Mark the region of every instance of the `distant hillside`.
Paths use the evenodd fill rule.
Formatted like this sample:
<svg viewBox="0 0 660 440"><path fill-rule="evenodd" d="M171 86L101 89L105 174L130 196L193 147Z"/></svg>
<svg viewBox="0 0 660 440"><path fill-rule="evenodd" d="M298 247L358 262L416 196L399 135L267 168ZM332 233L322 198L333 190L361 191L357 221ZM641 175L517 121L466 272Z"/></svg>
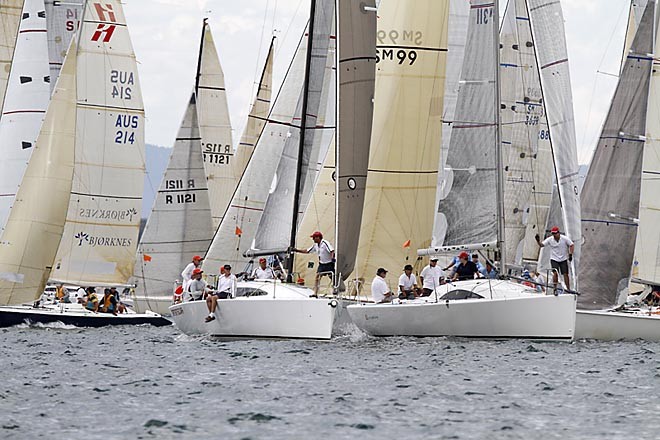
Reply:
<svg viewBox="0 0 660 440"><path fill-rule="evenodd" d="M164 173L167 167L172 148L162 147L146 144L146 174L144 182L144 192L142 206L142 218L147 219L154 202L155 195L160 185Z"/></svg>

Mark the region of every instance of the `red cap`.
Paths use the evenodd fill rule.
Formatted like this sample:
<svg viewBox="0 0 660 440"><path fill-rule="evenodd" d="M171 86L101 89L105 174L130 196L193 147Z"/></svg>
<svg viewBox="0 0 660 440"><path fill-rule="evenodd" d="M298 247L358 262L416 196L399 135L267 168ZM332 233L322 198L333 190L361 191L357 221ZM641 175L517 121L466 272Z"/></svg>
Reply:
<svg viewBox="0 0 660 440"><path fill-rule="evenodd" d="M192 273L194 275L203 273L203 271L201 269L197 268L195 268Z"/></svg>
<svg viewBox="0 0 660 440"><path fill-rule="evenodd" d="M260 258L259 259L260 264L261 262L265 262L267 261L266 258L262 258L264 257Z"/></svg>
<svg viewBox="0 0 660 440"><path fill-rule="evenodd" d="M183 293L183 286L178 286L175 291L175 293L179 295Z"/></svg>
<svg viewBox="0 0 660 440"><path fill-rule="evenodd" d="M192 260L195 261L199 261L203 260L203 257L196 255L197 256L193 256Z"/></svg>
<svg viewBox="0 0 660 440"><path fill-rule="evenodd" d="M459 254L459 258L463 259L467 259L469 258L469 254L466 252L464 251Z"/></svg>
<svg viewBox="0 0 660 440"><path fill-rule="evenodd" d="M312 235L310 235L311 238L320 237L318 238L323 238L323 234L319 231L314 231Z"/></svg>
<svg viewBox="0 0 660 440"><path fill-rule="evenodd" d="M560 231L559 227L555 226L553 227L552 227L550 232L553 233L559 233Z"/></svg>

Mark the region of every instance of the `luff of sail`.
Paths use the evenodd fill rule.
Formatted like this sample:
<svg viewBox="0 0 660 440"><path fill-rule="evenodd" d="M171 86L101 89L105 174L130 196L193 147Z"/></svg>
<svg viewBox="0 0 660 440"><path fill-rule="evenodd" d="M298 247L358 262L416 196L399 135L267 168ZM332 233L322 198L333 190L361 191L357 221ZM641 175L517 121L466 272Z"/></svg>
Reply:
<svg viewBox="0 0 660 440"><path fill-rule="evenodd" d="M384 0L379 5L377 29L377 62L374 115L365 201L359 243L356 269L352 278L372 279L379 265L392 270L405 264L414 253L414 249L428 247L431 239L440 145L447 49L449 1L427 0L408 0L402 1ZM402 32L411 29L412 33ZM410 246L402 247L409 242Z"/></svg>
<svg viewBox="0 0 660 440"><path fill-rule="evenodd" d="M26 0L18 33L12 66L0 121L0 179L0 227L4 227L40 129L50 97L50 90L44 0Z"/></svg>
<svg viewBox="0 0 660 440"><path fill-rule="evenodd" d="M24 0L0 0L0 35L0 111L4 106L4 101L11 68L19 25L21 19Z"/></svg>
<svg viewBox="0 0 660 440"><path fill-rule="evenodd" d="M355 265L366 187L372 124L376 57L376 24L375 0L360 2L338 2L338 28L339 50L338 69L339 97L337 135L337 196L336 247L337 253L336 274L344 280L353 272Z"/></svg>
<svg viewBox="0 0 660 440"><path fill-rule="evenodd" d="M581 249L580 204L576 137L569 68L565 37L563 13L560 2L553 0L528 0L528 15L531 22L540 74L544 103L550 131L550 141L552 146L556 177L565 229L564 233L574 242L573 264L575 268L579 267ZM574 271L573 289L578 285L578 270Z"/></svg>
<svg viewBox="0 0 660 440"><path fill-rule="evenodd" d="M64 59L71 40L79 28L80 22L82 16L83 0L45 0L46 15L48 35L48 48L50 67L51 88L54 88Z"/></svg>
<svg viewBox="0 0 660 440"><path fill-rule="evenodd" d="M495 103L496 81L493 27L497 25L498 19L493 17L494 4L487 0L472 0L469 21L465 56L446 167L444 171L447 176L438 207L437 222L444 226L435 227L436 231L445 231L441 241L446 247L476 243L491 243L497 240L497 204L496 189L497 175L495 147L497 125L495 119Z"/></svg>
<svg viewBox="0 0 660 440"><path fill-rule="evenodd" d="M136 61L120 0L107 0L102 3L90 2L85 9L78 52L78 81L77 124L74 179L66 225L51 278L58 281L81 285L126 284L134 271L144 176L144 112Z"/></svg>
<svg viewBox="0 0 660 440"><path fill-rule="evenodd" d="M586 309L601 309L616 304L622 287L626 287L631 268L637 231L637 220L639 213L641 175L650 81L653 58L655 1L651 0L647 5L621 75L582 190L583 257L579 266L581 280L578 307Z"/></svg>
<svg viewBox="0 0 660 440"><path fill-rule="evenodd" d="M139 245L135 271L136 284L136 294L147 298L166 295L172 291L174 280L179 279L182 268L186 266L194 255L203 255L208 248L213 234L211 214L201 149L195 97L193 92L171 153L170 159Z"/></svg>
<svg viewBox="0 0 660 440"><path fill-rule="evenodd" d="M202 142L202 147L213 220L214 229L219 225L242 173L238 173L233 167L234 159L234 153L229 112L223 71L220 62L209 24L205 19L203 26L196 86L198 115Z"/></svg>
<svg viewBox="0 0 660 440"><path fill-rule="evenodd" d="M55 90L36 144L0 242L0 305L14 305L35 300L43 291L56 255L64 227L73 179L76 119L76 48L72 42L72 55L67 58Z"/></svg>
<svg viewBox="0 0 660 440"><path fill-rule="evenodd" d="M239 175L243 173L254 148L266 122L270 108L272 89L272 77L275 37L272 38L271 43L258 87L257 94L251 108L243 135L235 153L235 158L233 166Z"/></svg>

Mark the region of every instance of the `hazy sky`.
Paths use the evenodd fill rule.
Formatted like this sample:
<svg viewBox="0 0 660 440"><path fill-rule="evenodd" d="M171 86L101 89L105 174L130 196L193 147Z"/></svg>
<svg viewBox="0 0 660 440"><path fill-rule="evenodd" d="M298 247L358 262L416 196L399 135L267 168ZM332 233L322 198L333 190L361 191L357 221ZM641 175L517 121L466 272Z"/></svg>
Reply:
<svg viewBox="0 0 660 440"><path fill-rule="evenodd" d="M279 41L275 61L275 89L276 91L307 18L310 0L124 0L127 19L138 61L147 118L146 135L148 143L171 147L194 81L202 17L209 17L225 76L234 133L234 144L240 137L274 28ZM620 62L630 0L562 0L571 71L579 157L580 163L588 163L615 86ZM506 2L502 0L502 10Z"/></svg>

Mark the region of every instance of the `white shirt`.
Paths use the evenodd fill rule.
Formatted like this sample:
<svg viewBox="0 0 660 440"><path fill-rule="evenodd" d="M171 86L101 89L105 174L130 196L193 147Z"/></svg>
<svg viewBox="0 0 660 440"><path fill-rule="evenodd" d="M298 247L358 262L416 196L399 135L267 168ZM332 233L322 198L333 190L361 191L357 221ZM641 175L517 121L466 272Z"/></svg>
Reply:
<svg viewBox="0 0 660 440"><path fill-rule="evenodd" d="M380 303L386 298L386 294L391 291L384 278L380 277L381 276L376 276L373 280L371 286L371 290L372 300L376 303Z"/></svg>
<svg viewBox="0 0 660 440"><path fill-rule="evenodd" d="M560 239L558 241L552 236L545 239L542 243L545 246L549 246L551 249L551 259L558 262L562 262L568 259L569 253L569 248L574 244L570 239L563 235L560 235Z"/></svg>
<svg viewBox="0 0 660 440"><path fill-rule="evenodd" d="M186 267L181 274L182 280L184 284L192 279L192 275L193 271L197 266L192 262L191 261Z"/></svg>
<svg viewBox="0 0 660 440"><path fill-rule="evenodd" d="M401 288L402 285L404 291L408 291L412 290L413 286L417 283L415 275L411 273L410 277L408 277L404 272L399 278L398 284Z"/></svg>
<svg viewBox="0 0 660 440"><path fill-rule="evenodd" d="M444 276L444 272L440 266L436 264L435 268L428 265L423 269L419 276L423 278L423 288L433 290L437 287L441 285L441 280Z"/></svg>
<svg viewBox="0 0 660 440"><path fill-rule="evenodd" d="M229 292L231 295L231 297L235 297L236 291L236 278L234 274L230 274L229 276L223 275L218 278L218 283L217 292Z"/></svg>
<svg viewBox="0 0 660 440"><path fill-rule="evenodd" d="M253 270L251 277L255 279L274 279L276 278L273 270L271 267L267 267L263 269L259 266Z"/></svg>
<svg viewBox="0 0 660 440"><path fill-rule="evenodd" d="M546 280L543 274L539 273L539 274L535 279L534 277L534 281L543 285L536 285L536 290L541 292L544 291L546 283Z"/></svg>
<svg viewBox="0 0 660 440"><path fill-rule="evenodd" d="M201 299L203 292L209 291L207 282L203 279L198 280L193 279L187 281L184 289L187 293L186 300L189 301Z"/></svg>
<svg viewBox="0 0 660 440"><path fill-rule="evenodd" d="M309 253L317 253L319 256L319 263L324 264L331 263L333 259L332 257L332 253L334 250L331 244L326 240L322 239L320 243L314 243L308 250Z"/></svg>

